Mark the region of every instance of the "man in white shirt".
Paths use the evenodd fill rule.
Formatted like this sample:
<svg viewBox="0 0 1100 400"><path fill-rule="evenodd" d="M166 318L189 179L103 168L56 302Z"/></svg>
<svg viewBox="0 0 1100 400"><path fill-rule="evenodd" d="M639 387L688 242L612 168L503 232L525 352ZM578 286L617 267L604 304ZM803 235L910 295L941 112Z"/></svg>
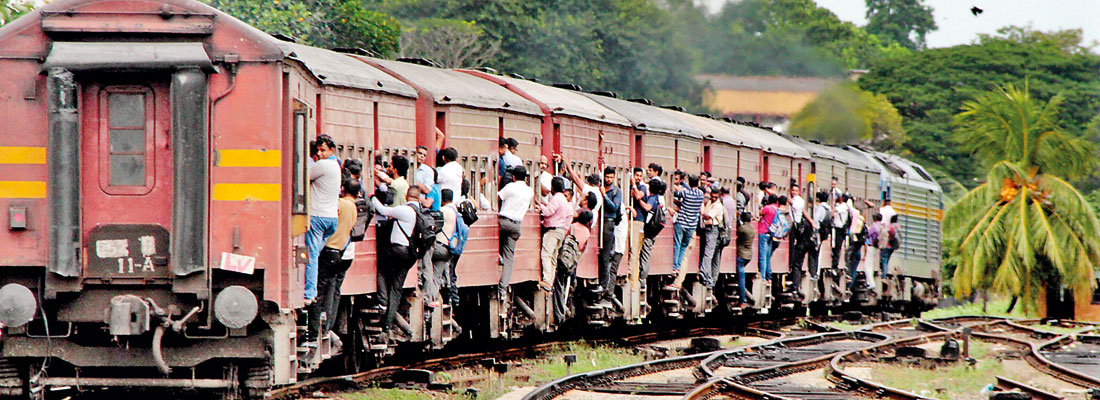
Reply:
<svg viewBox="0 0 1100 400"><path fill-rule="evenodd" d="M309 166L309 215L310 227L305 239L309 254L309 261L306 268L303 296L307 303L312 302L317 295L318 261L321 249L329 238L335 233L338 222L338 200L341 189L341 169L338 161L330 157L334 154L335 144L328 135L319 135L316 140L318 151L317 155L318 159Z"/></svg>
<svg viewBox="0 0 1100 400"><path fill-rule="evenodd" d="M833 229L833 250L831 262L833 269L837 268L842 254L842 248L848 233L848 223L851 216L850 208L848 204L849 198L847 194L841 194L836 203L832 217Z"/></svg>
<svg viewBox="0 0 1100 400"><path fill-rule="evenodd" d="M437 180L440 190L449 189L457 196L461 193L464 170L462 166L457 162L458 156L458 150L453 147L448 147L439 152L440 158L444 164L437 169Z"/></svg>
<svg viewBox="0 0 1100 400"><path fill-rule="evenodd" d="M832 209L828 203L829 195L827 191L819 191L816 195L817 204L814 207L812 215L818 240L814 243L814 247L811 251L811 255L808 261L808 269L811 276L815 278L817 277L821 245L827 243L832 231L829 227L831 225Z"/></svg>
<svg viewBox="0 0 1100 400"><path fill-rule="evenodd" d="M510 282L514 264L514 256L516 244L521 235L521 225L534 197L534 191L526 184L527 172L523 166L519 166L512 169L512 175L516 179L497 192L501 202L501 206L498 217L499 227L499 254L502 266L501 280L498 285L498 293L501 299L506 295Z"/></svg>
<svg viewBox="0 0 1100 400"><path fill-rule="evenodd" d="M377 259L386 261L377 264L377 292L386 310L383 326L383 330L395 336L391 329L396 318L397 312L403 298L403 284L411 268L416 261L416 257L409 245L409 237L414 231L416 219L416 212L414 208L420 208L419 199L421 194L418 186L413 186L408 189L404 204L392 207L381 204L375 196L371 198L372 205L378 214L392 220L394 225L390 232L388 245L383 247L383 251Z"/></svg>
<svg viewBox="0 0 1100 400"><path fill-rule="evenodd" d="M883 204L879 211L882 216L882 220L888 223L897 213L891 205L891 199L887 198L883 200Z"/></svg>

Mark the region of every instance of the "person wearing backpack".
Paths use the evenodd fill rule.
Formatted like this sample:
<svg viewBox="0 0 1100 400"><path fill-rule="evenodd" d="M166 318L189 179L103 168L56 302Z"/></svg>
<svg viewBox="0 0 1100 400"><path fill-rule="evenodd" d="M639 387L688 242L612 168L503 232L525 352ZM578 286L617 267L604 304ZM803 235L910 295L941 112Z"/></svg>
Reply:
<svg viewBox="0 0 1100 400"><path fill-rule="evenodd" d="M648 194L643 197L641 192L635 192L636 203L641 207L637 212L643 213L643 223L641 229L641 234L643 238L639 251L637 271L631 271L638 274L641 297L644 302L652 250L656 237L664 228L664 218L665 212L660 201L665 192L665 185L659 178L652 178L647 186Z"/></svg>
<svg viewBox="0 0 1100 400"><path fill-rule="evenodd" d="M316 347L318 339L326 335L330 330L334 321L339 303L340 289L352 260L343 258L345 250L351 245L350 238L351 230L357 219L357 209L354 201L360 190L358 180L347 179L342 182L342 194L338 201L338 223L334 233L326 242L320 253L318 265L317 299L309 305L307 312L307 330L302 344L307 347Z"/></svg>
<svg viewBox="0 0 1100 400"><path fill-rule="evenodd" d="M832 268L838 268L844 245L847 237L851 222L851 216L849 202L849 196L846 194L841 194L838 199L834 207L832 214L833 237L832 244Z"/></svg>
<svg viewBox="0 0 1100 400"><path fill-rule="evenodd" d="M584 252L591 234L591 225L593 218L593 213L588 210L583 210L577 216L566 231L558 250L552 294L553 298L553 308L556 324L561 324L567 317L567 306L571 291L575 284L576 270L579 259Z"/></svg>
<svg viewBox="0 0 1100 400"><path fill-rule="evenodd" d="M899 232L897 223L898 219L897 214L892 214L888 222L884 223L879 235L878 240L880 251L880 266L883 278L887 275L889 268L889 262L894 251L900 247L900 241L901 237Z"/></svg>
<svg viewBox="0 0 1100 400"><path fill-rule="evenodd" d="M453 192L449 189L443 189L440 196L441 200L440 211L443 221L442 226L433 245L430 257L432 268L426 276L424 285L427 297L430 302L429 307L434 308L440 306L442 302L441 292L447 281L447 274L452 256L452 244L455 237L458 215L457 210L453 203Z"/></svg>
<svg viewBox="0 0 1100 400"><path fill-rule="evenodd" d="M784 237L789 233L790 225L789 219L785 216L787 207L787 196L778 197L773 194L766 197L761 210L761 216L757 228L759 243L758 265L762 277L766 282L771 283L771 258L778 240Z"/></svg>
<svg viewBox="0 0 1100 400"><path fill-rule="evenodd" d="M847 248L845 257L850 280L848 284L849 291L853 288L857 275L859 263L862 257L862 252L868 232L864 219L859 212L854 211L854 207L849 207L852 211L850 217L849 223L849 228L846 234ZM870 285L870 275L864 285Z"/></svg>
<svg viewBox="0 0 1100 400"><path fill-rule="evenodd" d="M371 199L372 205L378 214L386 217L393 222L393 227L390 231L388 242L380 248L379 260L386 260L377 264L377 293L385 310L382 329L393 339L400 339L402 335L392 331L397 312L403 298L403 284L411 268L418 258L408 232L414 232L417 224L417 215L419 207L420 189L413 186L408 188L404 203L393 207L384 205L373 195Z"/></svg>
<svg viewBox="0 0 1100 400"><path fill-rule="evenodd" d="M829 194L825 191L819 191L816 195L817 204L814 207L812 216L817 228L817 240L814 241L808 262L808 270L811 276L816 279L818 273L821 245L829 242L829 238L833 231L832 226L832 208L828 203Z"/></svg>
<svg viewBox="0 0 1100 400"><path fill-rule="evenodd" d="M498 216L499 230L499 257L501 261L501 276L498 286L499 298L504 299L510 284L514 263L514 257L516 244L521 236L522 221L530 206L535 193L526 181L528 176L525 166L516 166L511 172L515 180L499 190L498 195L501 201L501 205Z"/></svg>

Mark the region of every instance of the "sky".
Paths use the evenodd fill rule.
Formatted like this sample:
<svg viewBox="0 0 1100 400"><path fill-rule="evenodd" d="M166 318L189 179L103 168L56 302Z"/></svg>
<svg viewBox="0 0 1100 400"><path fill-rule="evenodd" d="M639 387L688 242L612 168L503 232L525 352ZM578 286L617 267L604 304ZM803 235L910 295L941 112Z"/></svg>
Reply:
<svg viewBox="0 0 1100 400"><path fill-rule="evenodd" d="M1032 24L1034 28L1043 31L1077 28L1083 28L1086 43L1100 40L1100 0L924 0L924 4L932 7L938 30L927 35L928 47L945 47L972 43L982 33L991 34L1003 26ZM861 26L866 24L864 0L814 0L819 6L829 9L841 19ZM713 11L717 11L727 0L701 0ZM979 16L972 15L970 9L975 6L984 10Z"/></svg>

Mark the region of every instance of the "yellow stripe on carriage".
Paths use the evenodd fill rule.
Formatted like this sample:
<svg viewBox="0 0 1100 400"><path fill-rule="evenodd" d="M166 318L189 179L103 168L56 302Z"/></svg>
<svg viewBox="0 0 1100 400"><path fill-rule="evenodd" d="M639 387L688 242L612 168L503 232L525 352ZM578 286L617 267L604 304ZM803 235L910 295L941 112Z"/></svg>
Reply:
<svg viewBox="0 0 1100 400"><path fill-rule="evenodd" d="M45 198L47 193L47 184L43 181L0 181L0 198L31 198L36 199L41 198Z"/></svg>
<svg viewBox="0 0 1100 400"><path fill-rule="evenodd" d="M46 164L46 147L40 147L4 146L0 146L0 164L36 164L41 165Z"/></svg>
<svg viewBox="0 0 1100 400"><path fill-rule="evenodd" d="M281 167L282 155L280 150L229 149L221 149L217 151L217 159L216 166L223 167Z"/></svg>
<svg viewBox="0 0 1100 400"><path fill-rule="evenodd" d="M280 201L282 198L282 189L281 184L254 184L232 183L218 183L213 185L211 197L213 200L224 201Z"/></svg>

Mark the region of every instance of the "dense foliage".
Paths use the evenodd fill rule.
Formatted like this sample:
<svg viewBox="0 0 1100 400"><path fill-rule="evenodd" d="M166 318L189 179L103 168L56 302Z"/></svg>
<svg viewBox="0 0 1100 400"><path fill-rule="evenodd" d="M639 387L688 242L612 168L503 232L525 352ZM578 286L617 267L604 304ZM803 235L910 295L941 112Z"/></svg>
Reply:
<svg viewBox="0 0 1100 400"><path fill-rule="evenodd" d="M1068 180L1089 172L1096 164L1093 145L1063 129L1061 107L1065 98L1057 93L1047 102L1033 98L1026 84L1023 88L1007 85L988 92L979 93L962 105L962 111L953 118L957 129L952 139L961 149L987 165L984 182L964 196L948 210L943 225L957 265L953 279L956 296L968 296L973 290L986 289L1018 297L1026 310L1035 311L1045 291L1069 288L1080 301L1090 299L1095 265L1100 264L1100 226L1093 208Z"/></svg>
<svg viewBox="0 0 1100 400"><path fill-rule="evenodd" d="M1068 50L1065 41L1045 41L1035 38L1063 36L1057 33L1045 34L1031 31L1023 35L1001 35L985 37L975 44L925 50L889 58L879 63L859 80L860 88L885 95L903 117L910 138L905 148L913 153L917 161L956 179L969 187L975 186L980 175L989 165L976 165L970 155L950 141L952 116L957 113L965 100L1002 84L1028 81L1031 94L1043 101L1050 99L1057 93L1063 93L1064 101L1059 110L1059 116L1069 134L1079 136L1100 105L1100 57L1087 52ZM1006 33L1017 32L1007 28Z"/></svg>
<svg viewBox="0 0 1100 400"><path fill-rule="evenodd" d="M908 138L897 110L883 95L860 90L854 83L842 83L824 91L791 118L789 133L802 137L815 139L832 144L849 144L858 143L868 145L880 150L904 154L904 146Z"/></svg>
<svg viewBox="0 0 1100 400"><path fill-rule="evenodd" d="M936 30L937 26L933 18L932 8L921 4L921 0L866 0L868 24L865 28L868 32L886 40L890 40L912 50L921 49L926 47L925 37L928 32Z"/></svg>
<svg viewBox="0 0 1100 400"><path fill-rule="evenodd" d="M382 56L389 56L397 53L401 29L399 23L391 17L373 10L360 0L201 0L268 33L290 36L303 43L328 48L360 48Z"/></svg>

